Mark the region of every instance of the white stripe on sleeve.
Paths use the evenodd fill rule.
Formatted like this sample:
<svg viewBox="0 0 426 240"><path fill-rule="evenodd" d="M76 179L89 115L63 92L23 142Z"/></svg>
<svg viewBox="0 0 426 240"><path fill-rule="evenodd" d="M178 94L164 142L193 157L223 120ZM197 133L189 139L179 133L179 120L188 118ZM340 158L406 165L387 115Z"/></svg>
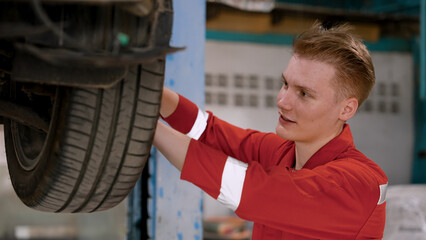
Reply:
<svg viewBox="0 0 426 240"><path fill-rule="evenodd" d="M237 160L231 157L228 157L222 175L221 187L219 196L217 200L226 206L234 211L237 209L240 203L246 172L248 164Z"/></svg>
<svg viewBox="0 0 426 240"><path fill-rule="evenodd" d="M209 115L208 113L198 109L198 112L196 120L194 123L194 124L190 131L187 135L188 136L196 140L198 140L204 132L207 126L207 122Z"/></svg>
<svg viewBox="0 0 426 240"><path fill-rule="evenodd" d="M379 184L380 194L380 195L377 205L381 205L382 204L386 201L386 194L388 183L380 185Z"/></svg>

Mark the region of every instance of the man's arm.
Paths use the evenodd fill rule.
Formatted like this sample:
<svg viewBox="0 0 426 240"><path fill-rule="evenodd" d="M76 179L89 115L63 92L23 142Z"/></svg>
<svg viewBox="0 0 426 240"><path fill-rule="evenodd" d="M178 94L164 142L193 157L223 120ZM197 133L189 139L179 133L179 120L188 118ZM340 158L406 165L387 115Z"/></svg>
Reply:
<svg viewBox="0 0 426 240"><path fill-rule="evenodd" d="M183 166L187 152L190 141L189 137L167 126L163 122L158 121L156 131L154 137L153 144L173 165L180 171L182 171Z"/></svg>
<svg viewBox="0 0 426 240"><path fill-rule="evenodd" d="M171 90L165 87L163 89L161 105L160 110L160 114L162 118L168 118L176 109L178 105L179 101L179 95Z"/></svg>
<svg viewBox="0 0 426 240"><path fill-rule="evenodd" d="M281 145L284 140L270 135L253 130L247 129L242 129L226 122L216 117L210 112L206 112L200 109L193 103L187 99L164 87L160 113L163 118L171 127L180 132L187 135L191 138L198 140L228 155L245 162L266 160L270 159L269 153L273 153L275 148ZM263 144L266 136L269 139L268 144Z"/></svg>
<svg viewBox="0 0 426 240"><path fill-rule="evenodd" d="M375 208L379 208L375 213L380 215L371 234L372 239L380 239L384 226L384 214L385 204L379 202L380 196L379 187L374 176L354 159L345 159L337 160L331 164L317 167L313 170L305 169L294 172L283 166L279 165L267 171L257 162L243 163L216 150L198 141L191 140L188 148L184 166L181 175L181 179L191 182L202 189L211 196L230 208L241 218L271 227L286 232L317 239L355 239L357 235Z"/></svg>

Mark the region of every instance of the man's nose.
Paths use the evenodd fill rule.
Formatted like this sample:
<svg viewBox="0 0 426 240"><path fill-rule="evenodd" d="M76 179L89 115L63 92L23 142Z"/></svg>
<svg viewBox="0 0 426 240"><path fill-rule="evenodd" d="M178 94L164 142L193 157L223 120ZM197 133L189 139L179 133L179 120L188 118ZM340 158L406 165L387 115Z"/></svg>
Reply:
<svg viewBox="0 0 426 240"><path fill-rule="evenodd" d="M293 106L293 100L294 100L291 95L291 91L290 93L289 89L283 89L285 88L281 89L277 97L277 104L278 108L286 110L291 110Z"/></svg>

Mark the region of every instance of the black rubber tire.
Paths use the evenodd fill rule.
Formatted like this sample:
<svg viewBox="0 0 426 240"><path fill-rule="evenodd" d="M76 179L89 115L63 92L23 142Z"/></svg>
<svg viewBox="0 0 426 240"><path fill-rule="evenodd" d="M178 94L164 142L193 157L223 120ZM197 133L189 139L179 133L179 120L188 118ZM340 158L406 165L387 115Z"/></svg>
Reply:
<svg viewBox="0 0 426 240"><path fill-rule="evenodd" d="M103 90L99 89L58 88L49 129L41 150L37 156L37 164L29 168L22 165L22 159L28 151L24 152L20 146L28 143L19 137L20 124L9 120L5 120L5 140L8 165L10 175L13 186L20 199L29 207L43 211L52 212L90 212L108 209L118 204L128 195L139 178L148 158L158 117L164 78L164 59L130 69L128 75L115 87Z"/></svg>

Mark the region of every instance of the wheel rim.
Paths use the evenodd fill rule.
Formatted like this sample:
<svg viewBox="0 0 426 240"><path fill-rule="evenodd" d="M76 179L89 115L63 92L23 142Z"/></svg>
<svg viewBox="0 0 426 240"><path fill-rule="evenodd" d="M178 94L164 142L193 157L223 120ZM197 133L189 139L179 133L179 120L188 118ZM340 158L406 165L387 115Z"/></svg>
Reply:
<svg viewBox="0 0 426 240"><path fill-rule="evenodd" d="M51 105L46 108L53 110L50 116L49 123L49 127L48 134L38 129L33 128L17 122L11 120L11 127L12 139L15 151L19 165L26 171L31 171L35 169L44 156L42 154L47 146L48 139L51 126L51 120L56 111L57 107L58 91L56 90L54 99Z"/></svg>
<svg viewBox="0 0 426 240"><path fill-rule="evenodd" d="M33 170L38 164L40 160L40 155L45 147L46 137L47 139L47 134L35 129L26 126L15 122L12 122L11 126L14 146L18 162L23 169L27 171Z"/></svg>

